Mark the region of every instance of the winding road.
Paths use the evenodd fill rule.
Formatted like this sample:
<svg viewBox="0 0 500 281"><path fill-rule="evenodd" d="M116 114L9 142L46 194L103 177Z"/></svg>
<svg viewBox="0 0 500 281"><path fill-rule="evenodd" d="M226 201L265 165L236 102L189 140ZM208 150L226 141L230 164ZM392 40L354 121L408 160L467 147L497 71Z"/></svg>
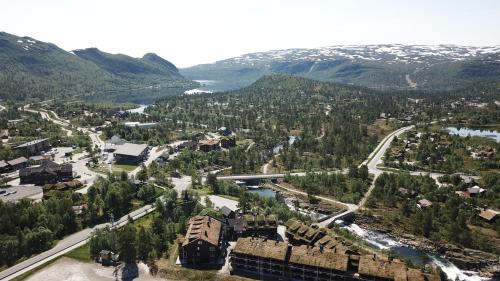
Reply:
<svg viewBox="0 0 500 281"><path fill-rule="evenodd" d="M110 223L106 223L82 230L63 239L53 248L30 258L5 270L0 273L0 280L10 280L49 261L54 259L88 242L94 230L108 226ZM347 210L324 221L316 224L321 227L327 227L336 220L353 213L364 207L375 186L374 185L376 178L385 171L378 168L386 151L394 138L411 129L414 126L407 126L394 131L388 135L379 143L375 149L361 165L367 165L369 171L374 177L371 185L363 197L357 205L344 203L327 197L318 196L319 199L346 206ZM266 174L244 175L218 176L218 180L238 180L283 178L286 174ZM124 225L128 222L128 216L137 219L155 210L154 205L147 205L120 218L116 223L117 227ZM24 110L41 114L42 118L49 120L64 127L70 126L68 122L46 112L34 110L26 106ZM172 180L175 188L179 193L190 186L190 177L183 177L178 179L174 178ZM102 147L103 143L97 134L85 128L77 128L90 136L94 145ZM164 150L158 150L154 149L144 164L148 164L161 155ZM281 186L290 192L308 195L301 191ZM290 175L305 176L304 172L290 173ZM136 175L141 169L137 168L129 174Z"/></svg>

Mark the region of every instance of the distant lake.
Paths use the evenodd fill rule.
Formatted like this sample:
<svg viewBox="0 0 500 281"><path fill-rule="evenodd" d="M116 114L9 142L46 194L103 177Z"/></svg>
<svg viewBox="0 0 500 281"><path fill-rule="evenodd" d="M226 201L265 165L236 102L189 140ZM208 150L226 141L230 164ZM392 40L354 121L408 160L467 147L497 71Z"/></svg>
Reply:
<svg viewBox="0 0 500 281"><path fill-rule="evenodd" d="M485 137L490 138L498 142L500 142L500 132L493 130L486 130L478 129L464 128L450 127L446 127L447 131L451 134L457 135L461 137L474 136Z"/></svg>

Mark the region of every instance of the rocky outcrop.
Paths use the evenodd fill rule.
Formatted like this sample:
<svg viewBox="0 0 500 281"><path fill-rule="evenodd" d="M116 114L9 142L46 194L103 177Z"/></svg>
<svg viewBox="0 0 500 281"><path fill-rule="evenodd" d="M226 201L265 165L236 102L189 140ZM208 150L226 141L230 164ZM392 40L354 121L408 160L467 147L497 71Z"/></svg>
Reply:
<svg viewBox="0 0 500 281"><path fill-rule="evenodd" d="M381 224L381 221L377 217L370 215L361 215L357 214L354 222L361 227L370 230L386 234L394 240L416 249L438 254L442 256L463 270L480 271L482 275L489 276L494 273L500 271L500 264L499 257L494 254L472 249L462 247L448 243L436 242L426 238L407 233L400 229L389 229Z"/></svg>

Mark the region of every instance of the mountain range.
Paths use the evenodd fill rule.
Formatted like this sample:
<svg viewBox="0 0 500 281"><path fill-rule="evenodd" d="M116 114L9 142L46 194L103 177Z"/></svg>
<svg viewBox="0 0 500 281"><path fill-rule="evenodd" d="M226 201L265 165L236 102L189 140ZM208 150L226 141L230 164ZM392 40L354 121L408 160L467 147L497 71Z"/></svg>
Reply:
<svg viewBox="0 0 500 281"><path fill-rule="evenodd" d="M95 48L82 49L68 52L51 43L47 43L28 37L21 37L0 31L0 99L16 99L23 100L27 98L45 99L55 97L77 95L92 100L135 101L147 92L149 96L157 98L166 95L178 94L197 85L197 83L186 79L181 75L175 65L155 54L149 53L140 58L134 58L126 55L106 53Z"/></svg>
<svg viewBox="0 0 500 281"><path fill-rule="evenodd" d="M484 47L478 47L451 45L410 45L390 44L388 45L365 45L335 46L307 49L289 49L252 53L207 64L198 65L180 70L181 74L190 79L199 80L211 80L210 84L211 90L226 90L240 88L250 84L263 75L275 73L291 74L313 79L359 85L383 90L390 89L450 90L465 87L473 83L480 81L500 80L500 46Z"/></svg>

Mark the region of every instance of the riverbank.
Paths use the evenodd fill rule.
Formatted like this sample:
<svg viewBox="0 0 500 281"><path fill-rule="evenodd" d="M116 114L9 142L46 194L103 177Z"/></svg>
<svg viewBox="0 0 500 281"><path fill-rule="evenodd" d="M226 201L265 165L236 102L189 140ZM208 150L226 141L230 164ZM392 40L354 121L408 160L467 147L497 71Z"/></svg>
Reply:
<svg viewBox="0 0 500 281"><path fill-rule="evenodd" d="M477 272L470 275L477 275L486 279L492 278L494 273L500 271L500 262L498 256L494 254L472 249L457 246L449 243L437 242L431 240L427 238L407 233L399 229L391 229L382 225L376 216L357 214L355 218L354 223L362 229L381 234L391 240L404 247L408 247L419 252L424 252L431 255L435 255L443 258L454 264L459 269L465 272Z"/></svg>

